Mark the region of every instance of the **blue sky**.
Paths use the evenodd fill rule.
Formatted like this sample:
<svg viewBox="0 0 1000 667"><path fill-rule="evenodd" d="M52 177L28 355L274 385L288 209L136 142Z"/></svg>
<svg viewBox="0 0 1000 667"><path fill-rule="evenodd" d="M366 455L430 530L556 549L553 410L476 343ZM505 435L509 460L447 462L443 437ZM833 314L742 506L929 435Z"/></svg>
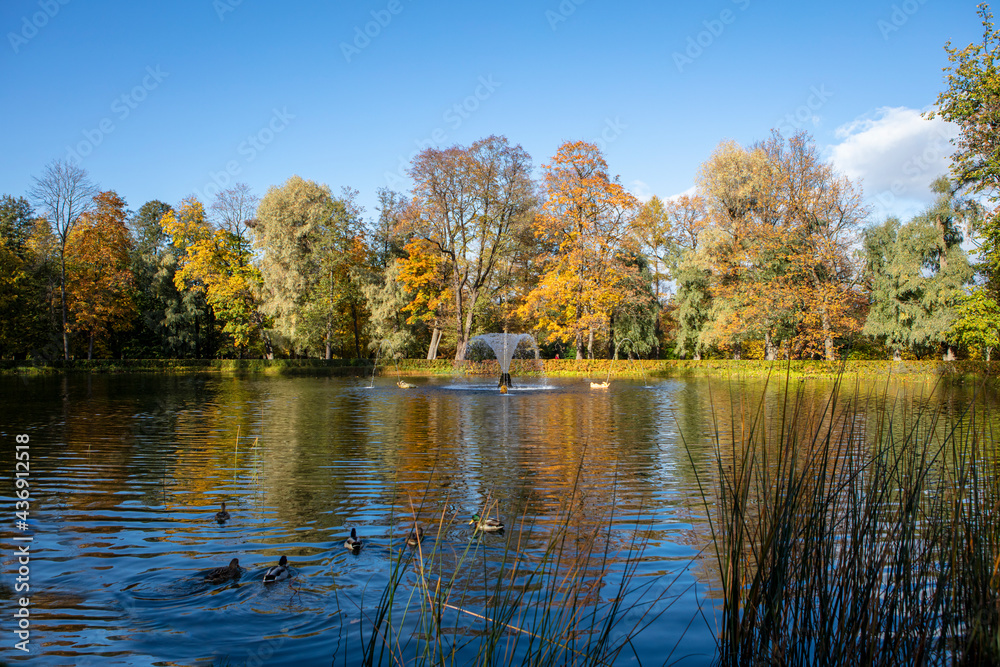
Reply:
<svg viewBox="0 0 1000 667"><path fill-rule="evenodd" d="M377 187L406 190L405 164L420 147L464 144L498 133L525 147L539 168L565 140L593 140L603 147L610 168L635 194L669 196L691 189L702 161L726 138L745 144L765 138L772 128L807 130L838 169L862 182L876 220L888 214L912 215L929 199L925 186L946 169L951 127L920 118L943 88L944 42L965 46L983 33L973 2L949 0L876 0L817 3L716 0L700 3L551 0L496 3L411 0L282 3L247 0L179 0L167 3L67 0L6 0L0 5L3 135L0 139L0 193L23 195L48 161L73 156L103 188L116 190L134 210L152 198L174 204L194 193L210 201L220 183L246 181L259 196L294 175L357 191L368 216L373 218Z"/></svg>

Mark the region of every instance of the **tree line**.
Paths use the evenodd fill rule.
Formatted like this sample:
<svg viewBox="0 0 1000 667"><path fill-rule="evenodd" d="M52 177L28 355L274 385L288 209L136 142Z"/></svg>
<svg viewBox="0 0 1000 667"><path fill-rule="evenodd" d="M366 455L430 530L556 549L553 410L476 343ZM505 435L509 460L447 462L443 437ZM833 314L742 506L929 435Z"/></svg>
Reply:
<svg viewBox="0 0 1000 667"><path fill-rule="evenodd" d="M409 164L410 192L378 190L376 215L366 218L354 192L293 176L260 196L238 183L204 203L193 197L171 205L154 199L132 212L118 193L96 187L85 170L70 161L50 162L24 196L3 195L0 207L0 357L19 359L118 357L139 358L447 356L464 359L470 338L487 331L531 332L546 353L581 358L625 354L654 358L989 358L998 344L1000 277L1000 146L993 130L1000 88L994 61L1000 37L983 5L984 41L961 49L946 46L951 63L934 113L960 128L951 174L934 182L935 203L912 220L876 220L863 202L861 185L836 172L805 133L784 138L778 131L750 146L724 141L700 168L693 194L641 202L612 174L599 147L583 141L565 142L537 173L530 155L504 137L490 136L467 146L425 149Z"/></svg>

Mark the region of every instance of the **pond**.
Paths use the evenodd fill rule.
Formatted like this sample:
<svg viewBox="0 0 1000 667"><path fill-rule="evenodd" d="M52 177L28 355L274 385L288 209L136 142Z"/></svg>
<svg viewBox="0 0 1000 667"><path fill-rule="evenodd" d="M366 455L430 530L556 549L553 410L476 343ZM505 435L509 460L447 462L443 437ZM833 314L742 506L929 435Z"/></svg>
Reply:
<svg viewBox="0 0 1000 667"><path fill-rule="evenodd" d="M193 664L348 665L363 663L384 590L398 583L382 633L390 633L394 648L381 662L414 661L426 651L454 647L457 665L473 661L487 634L482 616L504 609L506 630L492 637L524 653L545 642L538 605L601 609L618 602L611 642L632 638L615 663L702 665L716 660L717 566L703 553L710 541L702 489L713 477L716 433L736 428L742 393L724 379L613 380L609 389L595 390L584 379L518 378L505 396L487 378L410 378L413 388L401 390L391 378L81 375L1 379L3 466L13 472L15 435L30 436L30 516L23 531L14 530L14 484L6 486L2 502L11 514L0 589L7 631L17 607L15 545L30 545L30 655L32 664L157 665ZM428 593L452 585L435 637L429 639ZM797 386L807 402L821 407L834 385L815 379ZM468 520L477 512L501 518L503 532L478 533ZM217 582L205 578L206 571L229 563L238 557L241 576ZM284 555L293 577L268 585L260 579ZM585 646L588 621L581 610L564 642ZM780 388L751 381L745 395L769 395L780 406ZM11 663L24 657L8 630L1 655ZM365 545L357 554L343 546L353 527ZM415 521L425 530L417 547L405 543ZM924 398L930 386L916 381L903 395ZM967 395L959 388L941 406L961 406ZM503 608L495 602L513 589L520 596ZM232 518L216 522L222 501Z"/></svg>

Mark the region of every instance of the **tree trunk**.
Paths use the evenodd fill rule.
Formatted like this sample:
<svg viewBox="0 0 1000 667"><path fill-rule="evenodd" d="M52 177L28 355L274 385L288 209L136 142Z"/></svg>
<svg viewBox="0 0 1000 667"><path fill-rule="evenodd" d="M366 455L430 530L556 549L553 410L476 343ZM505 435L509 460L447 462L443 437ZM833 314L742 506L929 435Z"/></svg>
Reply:
<svg viewBox="0 0 1000 667"><path fill-rule="evenodd" d="M899 348L894 348L893 353L893 361L897 362L901 361L901 352Z"/></svg>
<svg viewBox="0 0 1000 667"><path fill-rule="evenodd" d="M696 351L693 355L692 359L696 361L700 361L701 360L701 356L700 351Z"/></svg>
<svg viewBox="0 0 1000 667"><path fill-rule="evenodd" d="M825 305L823 306L822 325L825 336L824 343L825 360L832 361L835 357L835 351L832 334L830 330L830 325L829 314Z"/></svg>
<svg viewBox="0 0 1000 667"><path fill-rule="evenodd" d="M594 333L593 329L590 329L588 335L587 358L591 360L594 360L593 349L594 337Z"/></svg>
<svg viewBox="0 0 1000 667"><path fill-rule="evenodd" d="M946 352L943 357L943 361L954 361L956 357L953 348L949 345Z"/></svg>
<svg viewBox="0 0 1000 667"><path fill-rule="evenodd" d="M432 331L432 336L427 355L427 360L432 360L436 359L442 331L435 326Z"/></svg>
<svg viewBox="0 0 1000 667"><path fill-rule="evenodd" d="M765 357L767 361L774 361L776 357L776 352L770 332L765 332Z"/></svg>
<svg viewBox="0 0 1000 667"><path fill-rule="evenodd" d="M64 359L69 360L68 340L66 294L66 276L65 253L65 242L62 247L61 266L61 278L60 282L61 292L62 335L64 350Z"/></svg>
<svg viewBox="0 0 1000 667"><path fill-rule="evenodd" d="M608 359L614 359L615 354L616 350L616 343L614 333L614 315L612 314L609 319L609 340Z"/></svg>
<svg viewBox="0 0 1000 667"><path fill-rule="evenodd" d="M89 336L88 353L88 357L87 355L88 361L93 359L93 352L95 335L93 331L91 331Z"/></svg>
<svg viewBox="0 0 1000 667"><path fill-rule="evenodd" d="M356 351L356 358L361 360L362 356L360 343L360 339L359 316L356 303L351 302L351 308L353 325L353 329Z"/></svg>
<svg viewBox="0 0 1000 667"><path fill-rule="evenodd" d="M742 348L740 344L734 345L733 355L733 360L741 360L742 354Z"/></svg>
<svg viewBox="0 0 1000 667"><path fill-rule="evenodd" d="M262 338L264 343L265 351L265 358L269 360L274 360L273 344L270 336L266 333L262 333Z"/></svg>
<svg viewBox="0 0 1000 667"><path fill-rule="evenodd" d="M583 345L582 332L577 332L575 336L576 358L578 360L584 359L583 352Z"/></svg>
<svg viewBox="0 0 1000 667"><path fill-rule="evenodd" d="M332 335L332 325L330 319L328 318L326 323L325 342L325 359L328 360L332 359L332 345L331 341Z"/></svg>

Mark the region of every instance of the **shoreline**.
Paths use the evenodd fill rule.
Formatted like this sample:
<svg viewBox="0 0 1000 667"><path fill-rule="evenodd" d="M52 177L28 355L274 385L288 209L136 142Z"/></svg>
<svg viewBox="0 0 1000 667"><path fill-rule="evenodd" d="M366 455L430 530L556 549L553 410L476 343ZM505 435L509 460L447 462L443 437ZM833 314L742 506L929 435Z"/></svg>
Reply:
<svg viewBox="0 0 1000 667"><path fill-rule="evenodd" d="M1000 375L1000 361L963 360L959 361L838 361L796 360L792 361L736 360L636 360L514 359L510 373L516 376L587 377L615 377L619 378L642 377L662 378L707 375L762 376L787 373L796 376L814 377L916 375L932 377L995 377ZM182 374L208 373L225 375L258 374L274 376L293 375L370 376L374 368L373 360L363 359L285 359L273 360L251 359L101 359L39 362L0 360L0 375L24 376L75 373L121 374L155 373ZM499 370L495 361L469 361L408 359L390 364L379 363L377 376L426 376L430 375L485 376L498 374Z"/></svg>

